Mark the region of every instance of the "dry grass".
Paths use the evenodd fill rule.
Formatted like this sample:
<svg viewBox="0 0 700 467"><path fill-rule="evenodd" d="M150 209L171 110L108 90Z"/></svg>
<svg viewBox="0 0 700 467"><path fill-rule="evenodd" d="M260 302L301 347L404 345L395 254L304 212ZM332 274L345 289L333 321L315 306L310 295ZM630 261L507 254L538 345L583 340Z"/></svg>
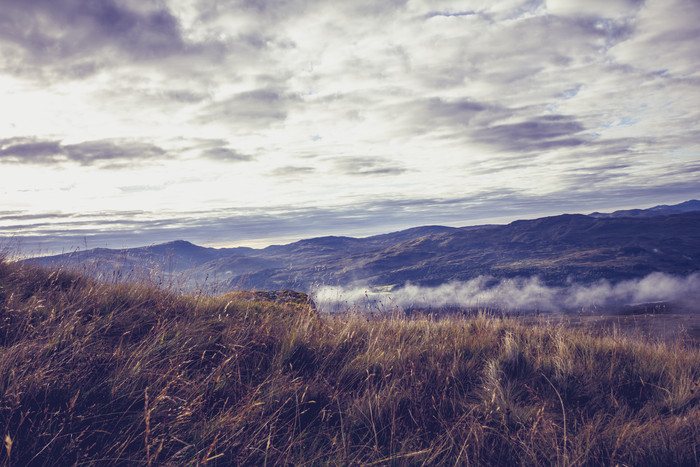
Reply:
<svg viewBox="0 0 700 467"><path fill-rule="evenodd" d="M0 460L5 465L139 464L144 465L316 464L413 465L700 465L700 351L688 347L609 336L594 336L561 326L527 326L511 320L486 317L369 317L357 314L323 316L303 306L172 294L144 284L103 284L67 272L41 270L0 261L0 425L4 442Z"/></svg>

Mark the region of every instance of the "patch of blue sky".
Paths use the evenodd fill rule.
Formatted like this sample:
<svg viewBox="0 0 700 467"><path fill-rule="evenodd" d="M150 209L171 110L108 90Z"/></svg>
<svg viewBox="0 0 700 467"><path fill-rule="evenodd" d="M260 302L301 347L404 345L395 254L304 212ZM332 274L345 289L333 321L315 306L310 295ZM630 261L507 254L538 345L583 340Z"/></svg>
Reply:
<svg viewBox="0 0 700 467"><path fill-rule="evenodd" d="M638 123L640 121L630 116L626 116L616 120L611 120L601 125L601 129L608 129L618 127L630 127Z"/></svg>
<svg viewBox="0 0 700 467"><path fill-rule="evenodd" d="M614 126L619 127L629 127L634 125L638 123L640 121L631 116L625 116L620 119Z"/></svg>
<svg viewBox="0 0 700 467"><path fill-rule="evenodd" d="M582 87L582 85L577 85L576 87L568 89L564 91L563 96L564 100L568 100L573 98L578 94Z"/></svg>

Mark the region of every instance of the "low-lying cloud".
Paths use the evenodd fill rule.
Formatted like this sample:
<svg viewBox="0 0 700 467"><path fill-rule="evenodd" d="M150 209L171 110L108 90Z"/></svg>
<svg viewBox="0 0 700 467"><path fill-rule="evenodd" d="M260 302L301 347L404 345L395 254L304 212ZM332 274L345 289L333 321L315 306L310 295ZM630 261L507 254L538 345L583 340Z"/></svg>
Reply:
<svg viewBox="0 0 700 467"><path fill-rule="evenodd" d="M562 287L547 286L537 277L496 280L491 277L481 276L466 282L452 282L434 287L425 287L409 284L389 292L378 291L369 287L344 288L327 286L314 291L314 300L321 309L329 312L351 310L377 312L412 309L437 309L446 308L483 309L510 312L530 311L567 312L596 308L615 309L625 306L657 302L684 301L700 290L700 273L694 273L685 277L653 272L646 277L614 283L604 280L590 284L572 284Z"/></svg>

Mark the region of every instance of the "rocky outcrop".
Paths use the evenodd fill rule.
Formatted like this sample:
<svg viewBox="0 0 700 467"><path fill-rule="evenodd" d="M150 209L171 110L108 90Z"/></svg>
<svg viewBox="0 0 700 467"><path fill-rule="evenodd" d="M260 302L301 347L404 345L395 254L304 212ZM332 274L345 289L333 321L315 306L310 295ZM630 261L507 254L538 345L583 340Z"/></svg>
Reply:
<svg viewBox="0 0 700 467"><path fill-rule="evenodd" d="M278 304L308 307L312 310L316 311L316 305L311 297L305 293L292 290L273 290L269 291L241 291L228 293L225 296L234 300L247 301L266 301L273 302Z"/></svg>

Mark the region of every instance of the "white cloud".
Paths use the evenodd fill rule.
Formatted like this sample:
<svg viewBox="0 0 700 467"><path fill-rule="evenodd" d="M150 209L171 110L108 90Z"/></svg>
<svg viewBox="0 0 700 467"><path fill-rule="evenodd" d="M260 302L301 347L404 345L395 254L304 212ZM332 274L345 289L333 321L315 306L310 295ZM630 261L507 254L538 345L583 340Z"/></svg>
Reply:
<svg viewBox="0 0 700 467"><path fill-rule="evenodd" d="M547 10L553 14L560 15L581 15L606 18L613 18L621 16L632 16L643 2L639 0L546 0Z"/></svg>
<svg viewBox="0 0 700 467"><path fill-rule="evenodd" d="M695 45L700 39L698 24L700 20L700 9L694 0L670 0L665 2L649 1L640 10L634 21L635 34L627 41L616 46L611 52L613 58L621 64L633 67L645 72L666 75L671 79L697 78L700 71L697 66L700 52ZM691 88L697 97L697 82Z"/></svg>

